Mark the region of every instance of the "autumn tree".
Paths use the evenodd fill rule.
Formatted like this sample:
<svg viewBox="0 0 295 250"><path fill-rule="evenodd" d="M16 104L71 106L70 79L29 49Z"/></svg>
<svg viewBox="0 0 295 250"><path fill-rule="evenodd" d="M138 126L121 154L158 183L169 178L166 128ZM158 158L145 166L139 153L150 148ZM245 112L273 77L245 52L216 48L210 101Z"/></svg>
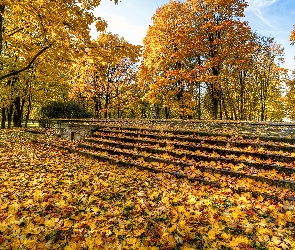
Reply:
<svg viewBox="0 0 295 250"><path fill-rule="evenodd" d="M255 57L255 64L253 64L253 69L252 74L253 80L257 88L257 95L259 99L259 120L263 121L267 119L267 109L272 100L280 99L282 95L279 90L283 80L284 80L286 72L287 71L280 66L284 60L284 50L281 45L275 42L273 38L269 37L259 37L257 40L257 45L258 45L256 53L252 55ZM277 93L277 97L273 98L275 93ZM272 97L270 100L270 96Z"/></svg>
<svg viewBox="0 0 295 250"><path fill-rule="evenodd" d="M81 53L87 45L90 39L89 30L89 25L96 21L97 30L102 30L106 27L106 23L100 18L95 18L93 14L93 9L99 5L100 0L82 0L76 1L72 0L60 1L51 1L47 0L33 1L21 1L16 4L10 0L0 0L0 57L1 71L0 76L1 86L13 89L18 82L22 82L26 85L27 74L31 76L31 70L41 66L48 76L55 69L56 63L51 63L54 61L69 63ZM6 117L6 109L12 104L9 100L5 105L2 99L2 120ZM20 109L18 96L12 103L15 111ZM14 112L16 117L21 117L21 114ZM16 126L20 126L20 119L18 119ZM2 125L6 123L2 122Z"/></svg>
<svg viewBox="0 0 295 250"><path fill-rule="evenodd" d="M287 93L285 97L286 110L287 112L288 118L294 120L295 118L295 104L294 106L295 100L295 79L294 74L290 77L293 78L286 82L287 88Z"/></svg>
<svg viewBox="0 0 295 250"><path fill-rule="evenodd" d="M193 71L191 60L193 50L190 50L189 36L191 35L189 31L190 26L186 24L189 20L186 15L187 11L183 3L176 1L170 1L169 3L159 8L153 18L153 25L149 27L147 34L144 40L144 47L143 62L140 73L141 85L148 90L144 99L150 101L154 110L154 118L160 118L160 113L161 109L165 109L165 117L168 118L173 111L183 117L191 114L192 107L191 103L192 91L192 85L188 84L187 77L189 74L193 76L197 74L190 71Z"/></svg>
<svg viewBox="0 0 295 250"><path fill-rule="evenodd" d="M286 107L288 115L288 117L292 119L293 121L295 118L295 81L294 70L292 76L291 74L291 79L290 79L286 82L287 88L287 93L285 99ZM295 26L294 24L294 28L292 32L291 31L290 40L291 44L294 45L295 41Z"/></svg>
<svg viewBox="0 0 295 250"><path fill-rule="evenodd" d="M282 100L282 93L281 89L285 74L285 69L281 68L281 64L283 61L284 51L280 44L276 43L273 38L267 37L262 37L255 33L245 37L244 47L241 46L239 52L234 54L233 61L229 63L224 67L225 73L223 71L224 80L222 100L223 104L223 113L226 119L248 120L282 119L283 115ZM276 110L275 107L281 108Z"/></svg>
<svg viewBox="0 0 295 250"><path fill-rule="evenodd" d="M75 66L75 76L72 82L72 95L76 97L88 100L91 99L94 103L95 114L100 117L102 113L105 118L109 117L112 113L109 111L116 112L116 117L121 117L123 111L135 96L133 92L133 88L136 87L137 67L136 63L139 58L141 46L132 45L123 38L109 32L105 32L100 34L96 40L91 42L88 48L86 49L87 53L80 63Z"/></svg>
<svg viewBox="0 0 295 250"><path fill-rule="evenodd" d="M212 108L212 118L217 119L219 110L221 111L222 105L221 101L223 80L222 72L224 67L232 60L235 51L239 51L246 46L240 37L250 33L250 29L246 23L240 21L240 16L242 18L244 9L247 5L244 0L237 0L225 1L221 0L215 1L204 1L188 0L184 2L176 1L172 1L158 9L156 13L153 17L153 25L150 26L144 42L145 47L144 52L144 62L145 72L151 76L142 78L146 81L150 81L149 91L147 97L159 103L163 106L171 106L175 97L176 102L183 112L185 106L192 107L195 99L193 94L201 83L205 83L211 100Z"/></svg>

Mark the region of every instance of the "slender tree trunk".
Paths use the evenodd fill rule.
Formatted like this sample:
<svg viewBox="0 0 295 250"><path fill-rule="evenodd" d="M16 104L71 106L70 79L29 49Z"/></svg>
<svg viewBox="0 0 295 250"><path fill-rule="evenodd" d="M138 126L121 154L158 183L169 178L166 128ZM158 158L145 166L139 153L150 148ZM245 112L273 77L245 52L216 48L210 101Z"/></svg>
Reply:
<svg viewBox="0 0 295 250"><path fill-rule="evenodd" d="M141 109L141 118L146 118L147 117L146 113L147 105L144 103L143 102Z"/></svg>
<svg viewBox="0 0 295 250"><path fill-rule="evenodd" d="M93 97L94 103L95 114L97 118L101 118L101 116L100 111L102 107L100 98L96 98L98 97L94 98Z"/></svg>
<svg viewBox="0 0 295 250"><path fill-rule="evenodd" d="M241 71L240 80L241 87L240 94L241 101L240 112L240 120L245 120L246 116L245 111L245 80L246 74L244 70L242 73Z"/></svg>
<svg viewBox="0 0 295 250"><path fill-rule="evenodd" d="M155 113L156 117L154 118L159 119L160 119L160 108L161 107L157 106L155 108Z"/></svg>
<svg viewBox="0 0 295 250"><path fill-rule="evenodd" d="M223 104L222 105L225 117L226 121L227 120L231 119L229 117L227 106L227 103L225 99L224 100L224 96L222 92L222 100Z"/></svg>
<svg viewBox="0 0 295 250"><path fill-rule="evenodd" d="M221 87L218 82L213 82L212 85L212 94L213 112L213 119L216 120L218 119L218 110L220 103L221 91ZM219 75L219 68L217 67L213 67L212 72L213 76L218 77Z"/></svg>
<svg viewBox="0 0 295 250"><path fill-rule="evenodd" d="M13 114L13 126L15 127L19 127L18 124L19 124L20 112L20 97L17 97L14 101L14 109L15 107Z"/></svg>
<svg viewBox="0 0 295 250"><path fill-rule="evenodd" d="M1 129L4 129L5 128L6 118L6 110L3 106L2 109L2 116L1 125Z"/></svg>
<svg viewBox="0 0 295 250"><path fill-rule="evenodd" d="M265 120L265 100L266 102L265 98L266 94L265 96L265 84L263 80L261 80L260 98L261 103L260 106L260 120L263 121Z"/></svg>
<svg viewBox="0 0 295 250"><path fill-rule="evenodd" d="M198 120L201 120L201 84L199 84L198 91Z"/></svg>
<svg viewBox="0 0 295 250"><path fill-rule="evenodd" d="M223 118L223 106L222 101L223 101L221 97L219 100L219 112L220 120L224 119Z"/></svg>
<svg viewBox="0 0 295 250"><path fill-rule="evenodd" d="M31 97L30 95L28 101L27 114L26 112L25 126L27 128L28 123L31 110Z"/></svg>
<svg viewBox="0 0 295 250"><path fill-rule="evenodd" d="M260 117L261 121L264 121L265 119L265 104L262 100L261 107L261 113Z"/></svg>
<svg viewBox="0 0 295 250"><path fill-rule="evenodd" d="M22 122L22 106L23 106L21 102L21 98L20 97L16 97L15 101L14 102L15 109L14 113L13 118L14 127L22 127L21 120Z"/></svg>
<svg viewBox="0 0 295 250"><path fill-rule="evenodd" d="M108 94L107 92L105 101L105 105L104 109L105 107L105 112L104 116L107 120L108 116L108 111L109 97L109 93Z"/></svg>
<svg viewBox="0 0 295 250"><path fill-rule="evenodd" d="M213 119L216 120L218 119L218 113L219 99L215 97L212 98L213 110Z"/></svg>
<svg viewBox="0 0 295 250"><path fill-rule="evenodd" d="M98 102L95 98L94 100L94 106L95 116L98 117Z"/></svg>
<svg viewBox="0 0 295 250"><path fill-rule="evenodd" d="M165 115L166 119L169 119L169 114L170 116L169 112L170 114L170 109L167 107L165 107Z"/></svg>
<svg viewBox="0 0 295 250"><path fill-rule="evenodd" d="M22 127L22 123L24 116L24 108L26 101L25 99L22 99L21 103L21 107L20 112L21 110L20 115L20 123Z"/></svg>
<svg viewBox="0 0 295 250"><path fill-rule="evenodd" d="M11 128L12 118L13 109L13 105L10 105L10 106L7 111L7 118L8 124L8 128Z"/></svg>

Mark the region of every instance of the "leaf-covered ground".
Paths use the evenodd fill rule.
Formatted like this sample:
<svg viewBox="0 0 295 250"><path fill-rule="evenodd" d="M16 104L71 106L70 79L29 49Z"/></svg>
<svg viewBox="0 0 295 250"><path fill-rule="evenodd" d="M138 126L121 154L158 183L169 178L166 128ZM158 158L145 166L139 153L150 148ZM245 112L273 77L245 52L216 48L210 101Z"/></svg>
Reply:
<svg viewBox="0 0 295 250"><path fill-rule="evenodd" d="M227 188L216 188L176 178L168 174L157 174L132 168L125 168L101 162L43 144L31 142L33 135L20 130L0 130L0 249L248 249L295 249L295 202L289 201L277 202L261 198L254 198L248 193L236 194ZM56 139L51 137L51 141Z"/></svg>

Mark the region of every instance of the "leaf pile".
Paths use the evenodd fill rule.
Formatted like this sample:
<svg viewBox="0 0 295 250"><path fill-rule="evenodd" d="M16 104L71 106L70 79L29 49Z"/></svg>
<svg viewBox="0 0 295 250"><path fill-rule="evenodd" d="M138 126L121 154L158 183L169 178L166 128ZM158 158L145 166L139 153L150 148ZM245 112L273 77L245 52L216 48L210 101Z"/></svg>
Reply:
<svg viewBox="0 0 295 250"><path fill-rule="evenodd" d="M163 173L154 173L133 168L126 168L99 161L62 150L44 143L33 143L32 138L66 146L66 142L52 135L33 135L20 130L0 130L0 184L0 249L224 249L294 249L295 203L287 200L278 201L266 200L261 197L255 198L249 193L237 194L227 187L219 188L204 185L184 179L178 179L171 175ZM71 142L70 147L76 146Z"/></svg>

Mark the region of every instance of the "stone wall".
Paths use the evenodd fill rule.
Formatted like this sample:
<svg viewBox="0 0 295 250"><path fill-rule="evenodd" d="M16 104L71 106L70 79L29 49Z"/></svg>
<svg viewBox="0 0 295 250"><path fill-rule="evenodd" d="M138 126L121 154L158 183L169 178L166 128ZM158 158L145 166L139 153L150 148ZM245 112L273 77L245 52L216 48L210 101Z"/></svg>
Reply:
<svg viewBox="0 0 295 250"><path fill-rule="evenodd" d="M88 125L76 124L67 124L67 125L62 127L60 130L60 134L61 138L69 140L83 140L87 137L91 137L92 135L92 126Z"/></svg>
<svg viewBox="0 0 295 250"><path fill-rule="evenodd" d="M91 137L96 128L99 128L100 126L89 123L85 120L81 120L61 119L52 120L48 119L43 119L39 121L39 127L44 128L49 128L58 129L60 132L60 137L64 139L71 140L83 140L87 137Z"/></svg>

